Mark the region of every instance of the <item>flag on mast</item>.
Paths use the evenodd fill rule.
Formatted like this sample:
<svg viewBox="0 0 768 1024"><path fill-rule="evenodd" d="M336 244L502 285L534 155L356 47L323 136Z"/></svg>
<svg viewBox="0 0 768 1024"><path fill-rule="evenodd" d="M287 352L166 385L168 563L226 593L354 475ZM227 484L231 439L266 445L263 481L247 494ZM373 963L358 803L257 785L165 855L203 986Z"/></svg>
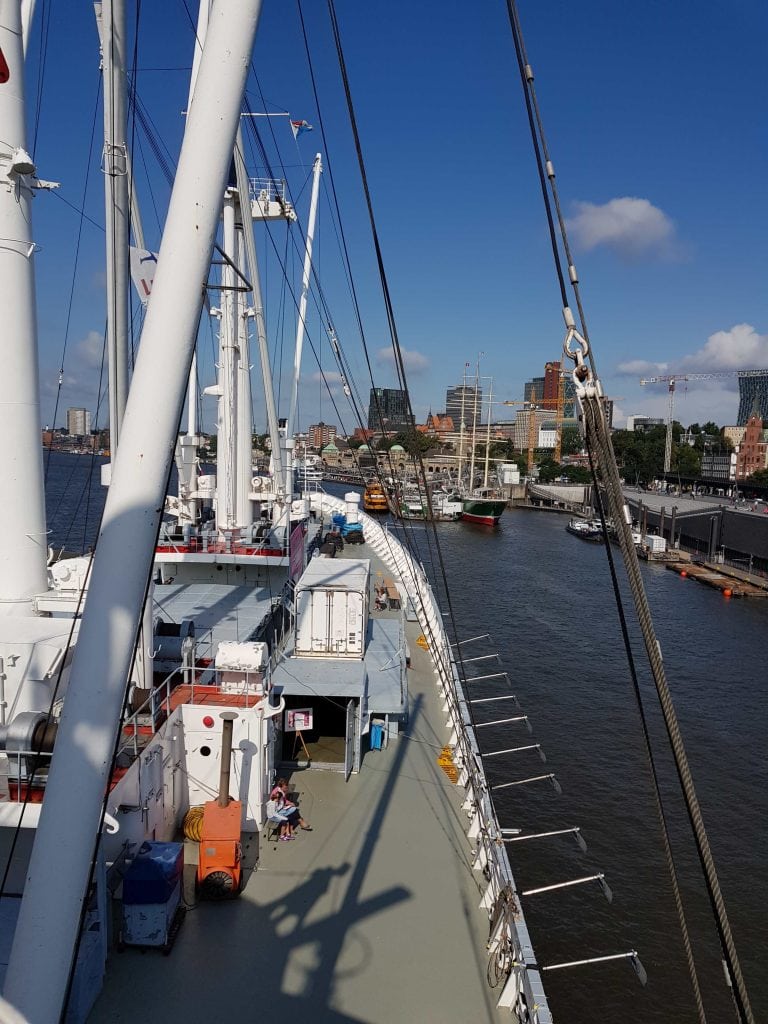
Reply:
<svg viewBox="0 0 768 1024"><path fill-rule="evenodd" d="M133 282L142 303L146 304L150 296L158 260L157 254L147 250L130 246L130 269Z"/></svg>
<svg viewBox="0 0 768 1024"><path fill-rule="evenodd" d="M306 120L291 120L290 122L292 131L295 139L297 139L303 133L313 130L313 126L309 124Z"/></svg>

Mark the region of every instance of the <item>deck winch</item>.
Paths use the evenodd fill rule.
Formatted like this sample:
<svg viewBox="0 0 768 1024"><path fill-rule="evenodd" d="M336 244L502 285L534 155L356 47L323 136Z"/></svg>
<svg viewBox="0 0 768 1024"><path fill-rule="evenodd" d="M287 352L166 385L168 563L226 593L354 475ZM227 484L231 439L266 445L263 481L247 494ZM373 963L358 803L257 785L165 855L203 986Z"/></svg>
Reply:
<svg viewBox="0 0 768 1024"><path fill-rule="evenodd" d="M222 737L220 781L218 798L204 804L200 833L199 856L196 883L200 893L213 899L235 898L241 890L243 881L241 858L241 822L242 806L241 801L232 799L229 794L233 723L238 717L236 712L226 710L219 715L223 722Z"/></svg>

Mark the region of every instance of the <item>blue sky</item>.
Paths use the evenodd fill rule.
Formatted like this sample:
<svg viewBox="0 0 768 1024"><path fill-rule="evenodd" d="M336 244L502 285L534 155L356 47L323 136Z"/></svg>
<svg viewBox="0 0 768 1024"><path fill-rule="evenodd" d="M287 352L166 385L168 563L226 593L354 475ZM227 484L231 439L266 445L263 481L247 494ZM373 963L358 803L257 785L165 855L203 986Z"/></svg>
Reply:
<svg viewBox="0 0 768 1024"><path fill-rule="evenodd" d="M762 4L737 0L725 7L682 1L633 5L602 1L523 0L520 13L576 257L598 369L622 413L664 414L666 392L640 388L637 378L657 367L673 371L768 367L768 317L766 313L766 94L763 68L768 9ZM463 366L482 350L482 372L492 376L498 398L520 399L523 382L560 354L564 329L506 11L502 0L473 3L337 0L337 10L395 311L417 415L443 408L445 388L459 382ZM53 4L35 154L40 177L63 182L60 194L35 199L43 420L50 423L67 318L79 217L63 200L80 207L98 82L98 50L91 4ZM309 166L322 144L295 4L266 0L249 87L251 109L283 110L316 126L294 144L283 117L273 121L278 148L262 126L272 165L284 167L302 219L307 217ZM383 352L389 342L324 3L303 3L333 169L378 384L394 385L391 363ZM137 65L139 95L173 157L180 143L193 38L184 3L142 4ZM68 405L95 405L104 321L103 232L86 220L77 268L58 424ZM322 203L317 240L318 270L341 340L364 397L370 385L345 284L329 204ZM259 238L271 341L277 366L290 364L295 315L271 255L286 251L294 285L300 273L299 236L287 246L283 227ZM676 411L682 422L734 422L738 403L735 378L679 388ZM148 244L156 247L169 189L146 140L138 130L135 157ZM337 420L308 351L301 391L300 421ZM104 222L99 111L85 210L98 225ZM334 370L313 302L307 323L325 370ZM38 14L29 67L31 113L35 109L41 20ZM213 381L211 329L201 331L202 384ZM355 426L337 383L333 385L345 425ZM256 426L263 427L263 413L257 401Z"/></svg>

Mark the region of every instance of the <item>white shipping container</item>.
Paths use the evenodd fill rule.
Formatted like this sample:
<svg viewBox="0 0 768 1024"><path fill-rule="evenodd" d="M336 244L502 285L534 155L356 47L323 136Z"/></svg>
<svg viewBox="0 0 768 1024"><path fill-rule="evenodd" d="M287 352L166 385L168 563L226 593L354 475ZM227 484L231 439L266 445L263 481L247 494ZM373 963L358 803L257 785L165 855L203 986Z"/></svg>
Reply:
<svg viewBox="0 0 768 1024"><path fill-rule="evenodd" d="M667 546L667 542L665 538L657 535L645 535L643 539L643 544L653 553L662 553L666 552Z"/></svg>
<svg viewBox="0 0 768 1024"><path fill-rule="evenodd" d="M301 657L343 657L363 659L368 617L368 601L370 574L370 561L360 559L313 559L296 585L296 631L295 654Z"/></svg>

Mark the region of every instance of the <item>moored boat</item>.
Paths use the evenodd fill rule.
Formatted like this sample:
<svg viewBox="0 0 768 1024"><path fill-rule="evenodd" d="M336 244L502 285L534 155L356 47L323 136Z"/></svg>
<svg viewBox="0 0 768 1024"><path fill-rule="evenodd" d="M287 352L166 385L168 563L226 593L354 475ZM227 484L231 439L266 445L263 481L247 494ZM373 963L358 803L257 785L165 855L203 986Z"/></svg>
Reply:
<svg viewBox="0 0 768 1024"><path fill-rule="evenodd" d="M497 526L506 507L506 500L502 498L486 496L471 496L462 498L462 510L461 517L463 521L492 526Z"/></svg>
<svg viewBox="0 0 768 1024"><path fill-rule="evenodd" d="M583 540L594 543L603 543L603 536L602 529L599 522L579 519L570 519L566 526L566 531Z"/></svg>
<svg viewBox="0 0 768 1024"><path fill-rule="evenodd" d="M385 514L389 512L389 501L383 486L379 483L375 482L371 482L366 485L363 494L363 508L366 512L380 514Z"/></svg>

